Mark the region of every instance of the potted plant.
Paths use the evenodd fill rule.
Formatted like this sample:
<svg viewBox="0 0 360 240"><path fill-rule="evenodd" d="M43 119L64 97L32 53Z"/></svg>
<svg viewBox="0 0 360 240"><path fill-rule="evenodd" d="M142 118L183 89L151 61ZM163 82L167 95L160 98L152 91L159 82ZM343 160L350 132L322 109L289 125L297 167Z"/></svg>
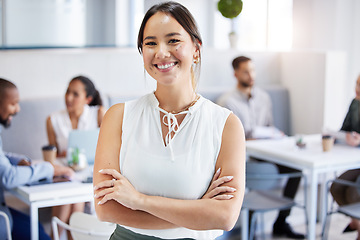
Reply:
<svg viewBox="0 0 360 240"><path fill-rule="evenodd" d="M236 48L237 38L237 34L235 28L234 18L236 18L241 12L243 7L243 3L242 0L220 0L217 6L219 11L225 18L229 18L231 21L231 31L229 35L230 44L232 48Z"/></svg>

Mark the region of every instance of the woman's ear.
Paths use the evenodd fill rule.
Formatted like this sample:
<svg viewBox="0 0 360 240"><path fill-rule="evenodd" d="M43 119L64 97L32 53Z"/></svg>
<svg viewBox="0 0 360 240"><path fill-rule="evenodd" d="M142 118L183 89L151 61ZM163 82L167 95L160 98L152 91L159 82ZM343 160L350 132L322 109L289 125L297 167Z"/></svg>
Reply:
<svg viewBox="0 0 360 240"><path fill-rule="evenodd" d="M88 106L91 102L92 102L93 98L94 97L90 96L86 98L86 102Z"/></svg>
<svg viewBox="0 0 360 240"><path fill-rule="evenodd" d="M200 50L198 49L196 49L193 55L193 59L198 59L200 56Z"/></svg>

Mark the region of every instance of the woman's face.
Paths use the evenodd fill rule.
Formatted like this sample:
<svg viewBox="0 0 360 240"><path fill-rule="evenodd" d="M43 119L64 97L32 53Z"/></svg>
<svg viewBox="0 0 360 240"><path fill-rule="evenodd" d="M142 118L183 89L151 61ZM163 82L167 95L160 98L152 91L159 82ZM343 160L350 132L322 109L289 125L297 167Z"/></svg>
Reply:
<svg viewBox="0 0 360 240"><path fill-rule="evenodd" d="M356 93L356 97L355 98L360 101L360 74L356 82L356 86L355 89Z"/></svg>
<svg viewBox="0 0 360 240"><path fill-rule="evenodd" d="M153 78L157 80L158 84L168 85L172 85L177 83L181 84L188 80L191 84L191 68L194 58L199 57L199 51L192 41L190 36L182 26L172 17L161 12L159 12L150 17L144 28L143 51L143 57L145 69Z"/></svg>
<svg viewBox="0 0 360 240"><path fill-rule="evenodd" d="M83 109L84 105L89 103L88 99L90 99L86 97L85 85L81 81L77 80L74 80L69 83L69 84L68 88L65 94L65 100L67 111L70 112L80 111Z"/></svg>

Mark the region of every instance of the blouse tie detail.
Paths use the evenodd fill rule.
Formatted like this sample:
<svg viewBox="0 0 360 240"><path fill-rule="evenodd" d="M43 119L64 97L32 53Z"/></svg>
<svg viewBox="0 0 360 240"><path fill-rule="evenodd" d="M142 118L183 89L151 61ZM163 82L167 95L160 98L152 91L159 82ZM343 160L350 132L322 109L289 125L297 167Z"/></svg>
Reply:
<svg viewBox="0 0 360 240"><path fill-rule="evenodd" d="M168 132L165 137L165 142L166 146L168 146L170 150L171 158L172 161L175 161L172 145L171 143L173 138L172 135L173 132L175 137L175 135L179 129L179 125L176 116L178 115L185 114L189 113L189 110L185 110L181 112L174 114L170 112L168 112L159 107L157 107L160 112L164 113L164 115L162 119L162 123L166 126L168 127Z"/></svg>

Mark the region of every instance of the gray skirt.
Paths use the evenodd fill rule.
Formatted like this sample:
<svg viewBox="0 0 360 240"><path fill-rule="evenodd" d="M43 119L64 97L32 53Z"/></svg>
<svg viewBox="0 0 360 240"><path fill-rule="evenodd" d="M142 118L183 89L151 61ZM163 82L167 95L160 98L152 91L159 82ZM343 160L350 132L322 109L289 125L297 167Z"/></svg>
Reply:
<svg viewBox="0 0 360 240"><path fill-rule="evenodd" d="M115 230L111 236L109 240L162 240L162 238L154 237L155 236L150 236L139 234L125 228L118 225L117 225ZM192 240L194 239L186 238L177 239L175 240Z"/></svg>

